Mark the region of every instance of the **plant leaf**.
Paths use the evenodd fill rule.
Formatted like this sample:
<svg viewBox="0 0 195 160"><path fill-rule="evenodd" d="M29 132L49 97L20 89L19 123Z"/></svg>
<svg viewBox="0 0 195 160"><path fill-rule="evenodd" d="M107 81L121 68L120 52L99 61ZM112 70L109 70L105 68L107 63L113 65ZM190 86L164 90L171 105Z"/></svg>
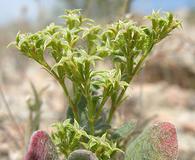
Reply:
<svg viewBox="0 0 195 160"><path fill-rule="evenodd" d="M124 124L113 132L112 135L112 139L119 139L124 138L131 134L134 130L136 127L136 122L134 121L130 121Z"/></svg>

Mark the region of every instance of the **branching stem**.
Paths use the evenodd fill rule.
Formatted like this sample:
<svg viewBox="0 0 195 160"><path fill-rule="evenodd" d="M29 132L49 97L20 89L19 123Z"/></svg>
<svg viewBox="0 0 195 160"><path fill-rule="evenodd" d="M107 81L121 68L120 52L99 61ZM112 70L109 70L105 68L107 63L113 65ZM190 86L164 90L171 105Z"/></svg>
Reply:
<svg viewBox="0 0 195 160"><path fill-rule="evenodd" d="M67 97L68 101L70 105L70 106L72 109L74 116L77 121L78 122L79 122L79 118L77 106L75 105L69 94L68 90L64 81L65 80L60 79L56 73L52 70L50 66L46 63L44 66L47 71L56 79L62 88L66 97Z"/></svg>
<svg viewBox="0 0 195 160"><path fill-rule="evenodd" d="M111 107L107 121L109 123L111 123L111 121L116 110L120 105L119 105L121 102L122 98L123 98L126 91L128 87L125 87L120 93L118 96L117 101L116 99L115 103L112 103ZM143 54L143 55L140 59L132 73L132 74L129 79L128 82L129 83L131 82L133 78L139 70L141 67L146 58L150 52L153 46L152 44L150 48L150 49Z"/></svg>

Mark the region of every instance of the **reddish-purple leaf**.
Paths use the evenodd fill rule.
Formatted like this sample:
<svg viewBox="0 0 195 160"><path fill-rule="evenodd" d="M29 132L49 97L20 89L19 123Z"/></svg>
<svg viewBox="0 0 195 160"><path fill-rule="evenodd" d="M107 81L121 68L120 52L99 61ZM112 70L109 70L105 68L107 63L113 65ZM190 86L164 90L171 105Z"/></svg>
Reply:
<svg viewBox="0 0 195 160"><path fill-rule="evenodd" d="M49 136L46 132L42 131L38 131L34 132L31 138L27 153L26 154L24 158L24 160L59 160L56 149Z"/></svg>
<svg viewBox="0 0 195 160"><path fill-rule="evenodd" d="M142 134L135 139L132 143L130 143L127 149L125 157L125 160L171 160L175 160L177 159L178 149L177 136L175 126L170 123L166 122L162 122L154 125L151 127L144 130Z"/></svg>

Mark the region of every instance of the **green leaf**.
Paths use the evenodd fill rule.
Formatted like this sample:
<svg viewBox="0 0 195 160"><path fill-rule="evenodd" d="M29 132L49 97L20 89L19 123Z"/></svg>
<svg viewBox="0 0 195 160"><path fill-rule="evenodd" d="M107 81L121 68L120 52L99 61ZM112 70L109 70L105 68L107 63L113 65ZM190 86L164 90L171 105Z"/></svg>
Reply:
<svg viewBox="0 0 195 160"><path fill-rule="evenodd" d="M119 139L124 138L133 133L133 132L136 127L136 122L134 121L130 121L124 124L113 132L112 135L112 139Z"/></svg>

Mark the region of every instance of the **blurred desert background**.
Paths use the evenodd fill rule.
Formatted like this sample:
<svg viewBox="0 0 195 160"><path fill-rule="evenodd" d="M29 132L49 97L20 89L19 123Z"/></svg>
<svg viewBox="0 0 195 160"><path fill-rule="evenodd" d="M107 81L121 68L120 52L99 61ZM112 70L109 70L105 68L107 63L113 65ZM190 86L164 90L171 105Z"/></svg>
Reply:
<svg viewBox="0 0 195 160"><path fill-rule="evenodd" d="M144 16L149 15L153 10L170 11L174 13L182 22L183 27L174 32L171 37L167 38L156 47L142 70L128 89L128 100L123 105L116 115L116 125L121 123L130 119L141 119L145 124L152 123L156 121L168 121L173 123L177 127L179 146L179 160L195 160L195 0L92 0L1 0L0 3L0 160L21 160L23 156L28 137L29 119L30 114L29 101L33 102L34 98L33 92L30 83L32 83L38 92L43 91L39 96L39 100L41 107L41 119L40 128L49 131L53 122L62 121L65 117L65 111L67 104L61 89L55 81L37 64L18 53L13 47L7 48L7 45L14 40L18 31L23 32L36 32L52 22L62 24L59 15L63 14L63 9L68 9L81 8L86 16L94 19L103 25L109 23L122 17L126 16L135 21L139 24L144 23Z"/></svg>

